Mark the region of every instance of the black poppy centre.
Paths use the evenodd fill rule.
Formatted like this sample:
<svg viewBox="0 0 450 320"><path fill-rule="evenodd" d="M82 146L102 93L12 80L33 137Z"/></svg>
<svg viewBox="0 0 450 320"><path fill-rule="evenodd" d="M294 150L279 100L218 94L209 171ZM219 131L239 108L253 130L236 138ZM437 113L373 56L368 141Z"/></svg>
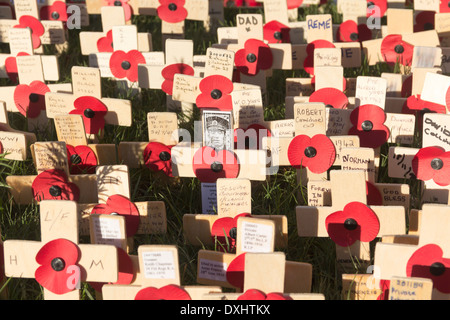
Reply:
<svg viewBox="0 0 450 320"><path fill-rule="evenodd" d="M363 123L362 121L361 127L363 131L371 131L373 128L373 123L371 121L367 120L366 119Z"/></svg>
<svg viewBox="0 0 450 320"><path fill-rule="evenodd" d="M76 164L76 165L81 163L81 158L78 154L74 154L70 156L70 160L72 164Z"/></svg>
<svg viewBox="0 0 450 320"><path fill-rule="evenodd" d="M355 230L358 226L358 224L355 219L349 218L344 221L344 228L350 231Z"/></svg>
<svg viewBox="0 0 450 320"><path fill-rule="evenodd" d="M86 118L92 119L95 115L95 111L89 108L86 108L83 113Z"/></svg>
<svg viewBox="0 0 450 320"><path fill-rule="evenodd" d="M394 51L398 54L400 54L404 52L404 47L401 45L399 44L395 46Z"/></svg>
<svg viewBox="0 0 450 320"><path fill-rule="evenodd" d="M50 195L54 197L58 197L61 196L62 192L62 190L59 186L55 185L52 185L49 189L49 191Z"/></svg>
<svg viewBox="0 0 450 320"><path fill-rule="evenodd" d="M54 258L51 262L51 266L54 271L60 272L60 271L64 270L65 266L65 262L62 258L56 257L58 258Z"/></svg>
<svg viewBox="0 0 450 320"><path fill-rule="evenodd" d="M306 148L305 147L304 153L306 157L311 158L315 157L317 155L317 151L314 147L310 146Z"/></svg>
<svg viewBox="0 0 450 320"><path fill-rule="evenodd" d="M56 11L52 12L51 15L52 19L57 20L60 18L60 14Z"/></svg>
<svg viewBox="0 0 450 320"><path fill-rule="evenodd" d="M442 276L440 275L444 274L446 268L445 267L442 263L438 262L434 262L430 267L430 273L435 276Z"/></svg>
<svg viewBox="0 0 450 320"><path fill-rule="evenodd" d="M170 153L166 151L162 151L159 155L160 160L163 161L168 161L172 158L171 157Z"/></svg>
<svg viewBox="0 0 450 320"><path fill-rule="evenodd" d="M444 165L443 161L439 158L435 158L431 161L431 165L432 169L437 170L441 170Z"/></svg>
<svg viewBox="0 0 450 320"><path fill-rule="evenodd" d="M253 63L256 62L257 58L255 54L253 53L249 53L246 58L249 63Z"/></svg>
<svg viewBox="0 0 450 320"><path fill-rule="evenodd" d="M354 32L350 34L350 39L353 41L357 41L359 38L358 34Z"/></svg>
<svg viewBox="0 0 450 320"><path fill-rule="evenodd" d="M35 103L39 101L39 95L35 93L31 93L29 96L29 101L33 103Z"/></svg>
<svg viewBox="0 0 450 320"><path fill-rule="evenodd" d="M168 6L169 10L172 11L176 11L177 9L177 5L174 3L170 3Z"/></svg>
<svg viewBox="0 0 450 320"><path fill-rule="evenodd" d="M125 60L126 61L123 61L121 65L122 69L127 70L129 70L131 68L131 64L130 62Z"/></svg>
<svg viewBox="0 0 450 320"><path fill-rule="evenodd" d="M223 164L217 161L216 161L211 164L211 170L216 173L218 173L222 171L223 171Z"/></svg>
<svg viewBox="0 0 450 320"><path fill-rule="evenodd" d="M222 97L222 93L219 89L215 89L211 91L211 98L216 100L221 98Z"/></svg>

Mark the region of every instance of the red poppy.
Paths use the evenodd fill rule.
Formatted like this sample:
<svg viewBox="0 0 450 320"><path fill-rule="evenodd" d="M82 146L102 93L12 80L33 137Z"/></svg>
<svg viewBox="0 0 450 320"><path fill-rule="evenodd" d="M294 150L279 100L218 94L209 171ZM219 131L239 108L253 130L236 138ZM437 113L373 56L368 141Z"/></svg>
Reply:
<svg viewBox="0 0 450 320"><path fill-rule="evenodd" d="M412 86L413 82L412 75L408 75L403 81L402 83L401 96L402 97L407 97L411 96L412 92Z"/></svg>
<svg viewBox="0 0 450 320"><path fill-rule="evenodd" d="M78 201L80 193L78 186L76 184L68 182L67 176L63 170L55 169L51 169L42 172L35 178L32 184L32 190L33 196L36 201L49 200L67 200Z"/></svg>
<svg viewBox="0 0 450 320"><path fill-rule="evenodd" d="M445 13L450 12L450 4L448 0L442 0L440 1L440 5L439 12L441 13Z"/></svg>
<svg viewBox="0 0 450 320"><path fill-rule="evenodd" d="M245 257L246 253L242 253L233 259L228 266L227 270L226 271L226 276L227 282L231 284L233 286L240 289L241 291L243 290L244 282L245 259Z"/></svg>
<svg viewBox="0 0 450 320"><path fill-rule="evenodd" d="M118 257L118 280L112 284L120 284L124 285L131 284L135 277L135 272L132 261L130 257L127 252L122 249L117 247ZM97 292L101 292L104 284L107 283L91 282L93 283L89 283Z"/></svg>
<svg viewBox="0 0 450 320"><path fill-rule="evenodd" d="M93 150L89 147L84 145L76 146L66 145L67 150L68 160L69 169L71 174L94 174L98 163L96 155Z"/></svg>
<svg viewBox="0 0 450 320"><path fill-rule="evenodd" d="M287 0L287 5L288 9L295 9L301 6L303 2L303 0Z"/></svg>
<svg viewBox="0 0 450 320"><path fill-rule="evenodd" d="M432 112L435 113L440 113L445 114L446 112L446 107L443 105L427 101L421 99L421 96L422 95L418 94L413 96L409 96L403 105L402 109L402 113L410 114L414 114L418 111L422 111L424 113Z"/></svg>
<svg viewBox="0 0 450 320"><path fill-rule="evenodd" d="M449 114L450 112L450 88L447 89L445 100L446 98L446 106L448 110Z"/></svg>
<svg viewBox="0 0 450 320"><path fill-rule="evenodd" d="M375 239L379 232L380 226L377 215L368 207L364 204L360 202L351 202L346 205L342 211L338 211L331 214L325 220L326 227L329 237L338 245L344 247L350 246L358 240L362 242L369 242Z"/></svg>
<svg viewBox="0 0 450 320"><path fill-rule="evenodd" d="M211 235L216 244L219 251L228 252L235 252L236 247L237 227L238 218L243 217L251 217L251 214L247 213L243 213L235 216L234 218L230 217L224 217L216 220L213 224L211 228Z"/></svg>
<svg viewBox="0 0 450 320"><path fill-rule="evenodd" d="M194 69L190 66L186 64L180 63L178 64L172 64L164 68L161 73L162 77L165 79L161 86L161 88L166 94L171 95L172 95L173 87L173 82L175 74L182 74L190 76L194 76Z"/></svg>
<svg viewBox="0 0 450 320"><path fill-rule="evenodd" d="M390 65L394 65L398 63L405 66L410 66L412 62L414 46L402 40L402 35L391 34L393 35L387 35L383 40L381 44L381 53L383 60Z"/></svg>
<svg viewBox="0 0 450 320"><path fill-rule="evenodd" d="M193 169L196 176L201 182L208 183L214 183L219 178L237 178L239 171L238 159L234 153L228 150L217 150L208 146L204 146L196 151L193 158Z"/></svg>
<svg viewBox="0 0 450 320"><path fill-rule="evenodd" d="M258 124L252 124L245 129L239 128L234 129L234 140L236 149L254 149L259 150L262 146L262 138L271 136L271 131L262 125Z"/></svg>
<svg viewBox="0 0 450 320"><path fill-rule="evenodd" d="M248 7L258 7L262 6L262 3L260 2L255 1L257 0L245 0L245 6Z"/></svg>
<svg viewBox="0 0 450 320"><path fill-rule="evenodd" d="M130 82L136 82L138 79L138 65L147 63L142 53L137 50L131 50L126 53L125 51L118 50L111 55L109 64L111 72L113 76L119 79L127 78Z"/></svg>
<svg viewBox="0 0 450 320"><path fill-rule="evenodd" d="M414 32L418 32L430 30L433 30L435 26L435 16L436 12L434 11L423 11L416 15L414 28Z"/></svg>
<svg viewBox="0 0 450 320"><path fill-rule="evenodd" d="M367 17L380 18L384 16L386 12L388 6L387 4L387 0L367 0ZM374 8L378 6L379 11Z"/></svg>
<svg viewBox="0 0 450 320"><path fill-rule="evenodd" d="M18 70L16 57L12 56L5 59L5 61L4 66L5 64L5 70L9 78L13 83L17 83L18 81ZM24 52L20 52L16 55L19 56L28 56L29 54Z"/></svg>
<svg viewBox="0 0 450 320"><path fill-rule="evenodd" d="M379 290L380 288L382 292L381 293L377 298L377 300L388 300L389 296L390 284L390 280L385 280L381 279L379 282Z"/></svg>
<svg viewBox="0 0 450 320"><path fill-rule="evenodd" d="M307 168L314 173L322 173L328 170L333 165L336 154L335 147L332 141L325 135L321 134L318 134L312 137L305 135L297 135L291 142L288 148L288 158L291 165L295 168Z"/></svg>
<svg viewBox="0 0 450 320"><path fill-rule="evenodd" d="M36 262L40 265L35 272L35 278L39 284L48 290L56 294L64 294L74 290L75 286L71 282L74 276L74 272L70 269L74 267L79 267L77 264L80 257L80 252L78 246L69 240L63 239L56 239L45 244L39 251L36 256Z"/></svg>
<svg viewBox="0 0 450 320"><path fill-rule="evenodd" d="M379 190L375 185L368 181L366 181L366 186L367 204L369 205L373 205L378 206L383 205L383 198Z"/></svg>
<svg viewBox="0 0 450 320"><path fill-rule="evenodd" d="M40 12L40 20L64 21L64 23L68 19L66 3L63 1L56 1L50 6L45 6L41 7Z"/></svg>
<svg viewBox="0 0 450 320"><path fill-rule="evenodd" d="M128 0L107 0L107 5L110 6L122 6L124 10L125 18L126 21L129 21L131 18L133 13L132 11L132 7L128 4Z"/></svg>
<svg viewBox="0 0 450 320"><path fill-rule="evenodd" d="M145 288L140 290L135 296L135 300L191 300L189 293L179 286L175 285L167 285L160 288L150 287Z"/></svg>
<svg viewBox="0 0 450 320"><path fill-rule="evenodd" d="M159 18L164 21L170 23L178 23L185 20L188 14L186 8L184 8L185 0L159 0L160 5L157 9L157 13Z"/></svg>
<svg viewBox="0 0 450 320"><path fill-rule="evenodd" d="M305 71L311 75L315 74L314 73L314 51L315 49L324 48L335 48L334 44L326 40L315 40L307 45L306 50L307 56L304 61L303 63L303 67Z"/></svg>
<svg viewBox="0 0 450 320"><path fill-rule="evenodd" d="M32 40L33 44L33 48L36 49L40 47L41 43L40 37L44 34L45 30L41 22L36 18L32 16L24 15L19 18L19 25L14 26L14 28L30 28L31 32Z"/></svg>
<svg viewBox="0 0 450 320"><path fill-rule="evenodd" d="M336 37L339 42L360 42L372 39L372 31L368 28L366 24L360 24L358 25L355 21L351 20L347 20L340 24L337 30Z"/></svg>
<svg viewBox="0 0 450 320"><path fill-rule="evenodd" d="M233 85L232 81L228 78L224 76L220 75L212 75L202 79L199 84L199 88L201 92L196 99L196 104L198 108L212 108L224 111L233 110L231 93L233 90Z"/></svg>
<svg viewBox="0 0 450 320"><path fill-rule="evenodd" d="M449 294L450 292L450 259L443 258L443 251L440 246L433 244L428 244L416 250L411 256L407 263L406 271L407 277L415 277L431 279L433 283L433 287L442 293Z"/></svg>
<svg viewBox="0 0 450 320"><path fill-rule="evenodd" d="M94 97L90 96L85 96L77 98L74 102L75 109L69 112L69 114L82 114L86 133L91 134L98 134L100 130L103 130L105 123L104 118L108 111L107 107L98 99Z"/></svg>
<svg viewBox="0 0 450 320"><path fill-rule="evenodd" d="M264 292L256 289L248 289L241 295L236 299L239 300L292 300L292 298L281 293L277 293L277 292L265 294Z"/></svg>
<svg viewBox="0 0 450 320"><path fill-rule="evenodd" d="M172 177L171 150L173 146L168 146L164 144L157 142L150 142L144 150L143 155L145 164L150 170L155 171L160 171L164 172L168 176Z"/></svg>
<svg viewBox="0 0 450 320"><path fill-rule="evenodd" d="M235 64L238 71L244 74L253 76L257 74L260 70L266 70L271 68L273 61L273 56L270 47L261 40L253 39L248 39L245 43L243 49L238 50L235 54Z"/></svg>
<svg viewBox="0 0 450 320"><path fill-rule="evenodd" d="M357 135L360 139L360 147L377 148L384 144L388 139L390 135L390 131L384 124L386 119L386 115L383 109L375 105L368 104L357 107L350 113L350 120L353 126L349 130L348 135Z"/></svg>
<svg viewBox="0 0 450 320"><path fill-rule="evenodd" d="M140 219L139 211L135 204L126 197L119 194L109 196L105 204L98 204L92 209L91 214L96 214L119 215L125 217L126 229L126 233L127 237L133 237L136 233L139 227Z"/></svg>
<svg viewBox="0 0 450 320"><path fill-rule="evenodd" d="M276 20L273 20L263 25L263 38L269 43L290 43L290 27L287 26Z"/></svg>
<svg viewBox="0 0 450 320"><path fill-rule="evenodd" d="M16 87L14 91L14 101L17 108L21 114L29 118L35 118L40 115L41 111L45 110L45 94L51 91L45 83L36 80L30 83L30 85L21 84Z"/></svg>
<svg viewBox="0 0 450 320"><path fill-rule="evenodd" d="M113 43L113 39L112 30L111 30L109 31L108 31L105 37L101 37L97 42L97 46L98 52L114 52Z"/></svg>
<svg viewBox="0 0 450 320"><path fill-rule="evenodd" d="M434 146L426 147L420 149L414 157L412 161L412 167L417 179L424 181L433 180L437 184L441 186L448 186L450 183L450 151L446 151L442 147Z"/></svg>
<svg viewBox="0 0 450 320"><path fill-rule="evenodd" d="M334 108L339 109L345 109L349 102L347 96L341 91L335 88L322 88L318 90L313 92L310 96L308 102L320 102L324 103L326 107Z"/></svg>

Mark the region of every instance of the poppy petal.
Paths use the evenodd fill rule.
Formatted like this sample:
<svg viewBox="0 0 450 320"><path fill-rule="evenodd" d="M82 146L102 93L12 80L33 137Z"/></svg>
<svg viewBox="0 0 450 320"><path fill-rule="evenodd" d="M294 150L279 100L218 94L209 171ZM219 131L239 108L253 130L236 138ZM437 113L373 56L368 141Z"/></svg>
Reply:
<svg viewBox="0 0 450 320"><path fill-rule="evenodd" d="M347 96L341 91L335 88L323 88L313 92L309 98L309 102L320 102L324 103L326 107L330 107L338 109L342 109L346 108L349 102Z"/></svg>
<svg viewBox="0 0 450 320"><path fill-rule="evenodd" d="M157 142L149 142L144 150L143 155L145 165L151 170L157 172L155 171L160 171L164 172L167 176L172 176L171 150L173 146L167 146L161 143Z"/></svg>
<svg viewBox="0 0 450 320"><path fill-rule="evenodd" d="M237 178L239 171L238 159L234 153L228 150L219 150L218 152L213 148L206 146L197 150L193 158L193 169L196 176L201 182L210 183L216 182L217 178Z"/></svg>
<svg viewBox="0 0 450 320"><path fill-rule="evenodd" d="M190 295L182 288L176 285L168 285L158 289L153 287L148 287L140 290L135 296L135 300L191 300Z"/></svg>
<svg viewBox="0 0 450 320"><path fill-rule="evenodd" d="M245 259L245 253L242 253L233 259L230 263L227 269L226 274L227 281L233 286L242 290L244 285L244 281Z"/></svg>

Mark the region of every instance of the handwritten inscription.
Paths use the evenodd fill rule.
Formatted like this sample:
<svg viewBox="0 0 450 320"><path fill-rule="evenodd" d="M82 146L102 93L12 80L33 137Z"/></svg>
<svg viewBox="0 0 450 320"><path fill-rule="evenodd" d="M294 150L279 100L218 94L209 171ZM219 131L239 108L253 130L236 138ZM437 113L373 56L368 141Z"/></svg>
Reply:
<svg viewBox="0 0 450 320"><path fill-rule="evenodd" d="M386 97L387 83L386 79L375 77L369 77L361 76L357 78L355 98L355 106L365 105L366 104L373 104L378 106L384 109Z"/></svg>
<svg viewBox="0 0 450 320"><path fill-rule="evenodd" d="M85 145L87 144L87 142L82 116L80 115L69 115L67 116L59 116L55 117L55 125L58 136L58 141L63 141L72 146Z"/></svg>
<svg viewBox="0 0 450 320"><path fill-rule="evenodd" d="M251 188L250 183L245 181L237 180L231 182L220 180L218 183L218 195L217 200L218 210L221 215L235 215L241 213L247 212L251 212Z"/></svg>
<svg viewBox="0 0 450 320"><path fill-rule="evenodd" d="M431 297L433 286L432 281L428 279L422 279L418 280L416 279L392 279L389 291L389 300L420 300L431 299Z"/></svg>
<svg viewBox="0 0 450 320"><path fill-rule="evenodd" d="M177 117L176 113L148 113L147 117L149 141L158 141L165 144L173 144L174 142L178 142L178 126Z"/></svg>
<svg viewBox="0 0 450 320"><path fill-rule="evenodd" d="M423 146L428 146L435 145L440 146L447 150L450 150L450 125L447 126L450 116L446 115L441 115L437 114L435 115L428 115L424 117L423 132Z"/></svg>
<svg viewBox="0 0 450 320"><path fill-rule="evenodd" d="M244 90L242 91L238 91L232 92L232 98L233 110L235 122L236 127L242 128L246 128L253 124L261 124L264 120L264 114L261 90Z"/></svg>
<svg viewBox="0 0 450 320"><path fill-rule="evenodd" d="M294 105L295 121L295 131L296 135L301 134L306 134L311 136L315 134L325 134L325 128L326 114L324 105L317 105L306 103L304 104L298 104Z"/></svg>
<svg viewBox="0 0 450 320"><path fill-rule="evenodd" d="M45 143L34 143L34 156L36 169L38 173L42 172L46 170L55 169L60 169L66 172L68 171L68 167L66 146L64 142L49 142Z"/></svg>

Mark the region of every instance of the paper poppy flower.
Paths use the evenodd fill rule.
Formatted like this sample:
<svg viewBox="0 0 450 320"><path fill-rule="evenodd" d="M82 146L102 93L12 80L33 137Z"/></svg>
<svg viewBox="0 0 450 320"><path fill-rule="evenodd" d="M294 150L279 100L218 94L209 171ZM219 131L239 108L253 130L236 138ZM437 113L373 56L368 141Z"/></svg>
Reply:
<svg viewBox="0 0 450 320"><path fill-rule="evenodd" d="M37 175L32 184L32 190L33 196L36 201L49 200L67 200L78 201L80 193L79 189L77 185L68 181L67 176L63 170L55 169L51 169L42 172L38 175Z"/></svg>
<svg viewBox="0 0 450 320"><path fill-rule="evenodd" d="M110 58L109 64L112 75L120 80L125 78L132 82L136 82L138 79L138 65L147 63L142 53L137 50L131 50L126 52L119 50L113 53Z"/></svg>
<svg viewBox="0 0 450 320"><path fill-rule="evenodd" d="M29 85L21 84L16 87L13 94L14 98L15 105L21 114L28 118L35 118L40 115L41 111L45 110L45 94L51 91L45 83L36 80L30 83Z"/></svg>
<svg viewBox="0 0 450 320"><path fill-rule="evenodd" d="M196 176L201 182L208 183L214 183L219 178L236 178L239 173L239 167L238 160L234 152L227 150L220 150L218 151L211 147L205 146L196 151L193 158L193 169Z"/></svg>
<svg viewBox="0 0 450 320"><path fill-rule="evenodd" d="M120 284L124 285L131 284L135 277L135 272L132 261L130 257L127 252L122 249L117 247L118 259L118 280L112 284ZM89 283L97 292L101 292L102 288L105 283L95 282L91 282L93 283Z"/></svg>
<svg viewBox="0 0 450 320"><path fill-rule="evenodd" d="M24 15L19 18L19 24L13 27L16 28L29 28L31 31L32 40L33 44L33 48L36 49L40 47L41 46L41 42L40 37L44 34L45 30L41 22L36 18L32 16L26 15Z"/></svg>
<svg viewBox="0 0 450 320"><path fill-rule="evenodd" d="M390 135L390 131L384 124L386 119L386 115L383 109L375 105L368 104L366 105L361 105L353 110L350 115L350 120L353 126L349 130L348 135L357 135L360 139L360 147L377 148L384 144L388 139Z"/></svg>
<svg viewBox="0 0 450 320"><path fill-rule="evenodd" d="M351 202L346 205L342 211L338 211L331 214L325 219L325 223L328 235L338 245L344 247L350 246L358 240L362 242L369 242L375 239L379 232L380 226L377 215L368 207L364 204L360 202Z"/></svg>
<svg viewBox="0 0 450 320"><path fill-rule="evenodd" d="M287 5L288 9L295 9L301 6L303 2L303 0L287 0Z"/></svg>
<svg viewBox="0 0 450 320"><path fill-rule="evenodd" d="M68 18L67 11L66 3L63 1L55 1L52 5L48 6L42 6L40 10L40 19L43 20L61 21L66 22Z"/></svg>
<svg viewBox="0 0 450 320"><path fill-rule="evenodd" d="M78 246L69 240L63 239L56 239L47 243L40 249L35 258L37 263L40 265L35 272L35 278L39 284L48 290L56 294L64 294L74 290L75 286L69 286L74 275L69 268L76 266L80 258L80 254Z"/></svg>
<svg viewBox="0 0 450 320"><path fill-rule="evenodd" d="M419 32L423 31L432 30L435 28L435 16L436 12L434 11L422 11L416 15L415 20L414 28L414 32Z"/></svg>
<svg viewBox="0 0 450 320"><path fill-rule="evenodd" d="M172 64L168 66L167 66L162 70L161 74L164 79L163 84L162 82L161 88L166 94L171 95L172 95L173 89L173 82L175 74L181 74L191 76L195 75L194 74L194 69L190 66L186 64L180 63L178 64Z"/></svg>
<svg viewBox="0 0 450 320"><path fill-rule="evenodd" d="M239 300L292 300L292 298L281 293L277 293L277 292L265 294L264 292L257 289L248 289L241 295L236 299Z"/></svg>
<svg viewBox="0 0 450 320"><path fill-rule="evenodd" d="M385 14L388 6L387 1L388 0L367 0L367 17L382 18ZM375 8L376 6L378 9L377 11Z"/></svg>
<svg viewBox="0 0 450 320"><path fill-rule="evenodd" d="M211 235L213 240L216 244L218 251L229 252L234 252L236 248L237 226L238 218L243 217L251 217L251 214L247 213L243 213L235 216L234 218L230 217L225 217L217 219L213 224L211 228Z"/></svg>
<svg viewBox="0 0 450 320"><path fill-rule="evenodd" d="M322 88L318 90L313 92L310 96L308 102L320 102L324 103L326 107L338 109L345 109L349 102L347 96L341 91L335 88Z"/></svg>
<svg viewBox="0 0 450 320"><path fill-rule="evenodd" d="M370 182L368 181L366 181L366 186L367 204L370 205L375 205L375 206L379 205L383 205L383 198L380 192L376 186Z"/></svg>
<svg viewBox="0 0 450 320"><path fill-rule="evenodd" d="M314 75L314 51L315 49L324 48L335 48L334 44L326 40L315 40L307 45L306 50L307 55L303 63L303 67L305 71L311 75Z"/></svg>
<svg viewBox="0 0 450 320"><path fill-rule="evenodd" d="M394 65L398 63L404 66L410 66L412 62L414 46L402 40L402 35L391 34L393 35L387 35L383 40L381 44L381 55L384 61L390 65Z"/></svg>
<svg viewBox="0 0 450 320"><path fill-rule="evenodd" d="M443 258L443 251L440 246L433 244L428 244L417 249L411 256L407 263L406 270L407 277L415 277L431 279L433 283L433 288L437 289L440 293L450 294L450 259Z"/></svg>
<svg viewBox="0 0 450 320"><path fill-rule="evenodd" d="M439 12L441 13L445 13L450 12L450 1L446 0L441 0L440 3Z"/></svg>
<svg viewBox="0 0 450 320"><path fill-rule="evenodd" d="M175 285L167 285L160 288L150 287L145 288L140 290L135 296L135 300L192 300L189 294L184 289L179 286Z"/></svg>
<svg viewBox="0 0 450 320"><path fill-rule="evenodd" d="M372 39L372 31L368 28L366 24L360 24L358 25L355 21L351 20L347 20L340 24L338 28L336 33L336 37L339 42L360 42Z"/></svg>
<svg viewBox="0 0 450 320"><path fill-rule="evenodd" d="M322 173L328 170L334 163L336 154L335 147L332 141L325 135L321 134L317 134L312 137L305 135L297 135L291 142L288 148L288 159L291 165L295 168L307 168L314 173Z"/></svg>
<svg viewBox="0 0 450 320"><path fill-rule="evenodd" d="M11 57L6 58L5 61L4 66L5 64L5 70L9 78L13 83L17 83L18 81L18 70L16 57L11 56ZM24 52L20 52L16 55L19 56L28 56L29 54Z"/></svg>
<svg viewBox="0 0 450 320"><path fill-rule="evenodd" d="M234 140L236 149L254 149L259 150L262 146L262 140L264 137L268 137L272 136L271 131L262 125L258 124L252 124L245 129L239 128L234 129Z"/></svg>
<svg viewBox="0 0 450 320"><path fill-rule="evenodd" d="M188 14L186 8L184 8L185 0L159 0L160 5L157 9L157 14L160 19L166 22L171 23L178 23L185 20Z"/></svg>
<svg viewBox="0 0 450 320"><path fill-rule="evenodd" d="M410 114L414 114L418 112L425 113L439 113L446 114L446 106L427 101L421 99L421 94L416 94L418 95L409 96L403 105L402 109L402 113Z"/></svg>
<svg viewBox="0 0 450 320"><path fill-rule="evenodd" d="M149 142L144 150L143 155L145 165L151 170L156 172L159 171L165 172L164 173L172 178L172 169L171 154L171 150L173 146L168 146L164 144L157 142Z"/></svg>
<svg viewBox="0 0 450 320"><path fill-rule="evenodd" d="M377 298L377 300L388 300L389 296L390 286L390 280L388 280L380 279L379 284L379 288L382 292L381 293Z"/></svg>
<svg viewBox="0 0 450 320"><path fill-rule="evenodd" d="M98 134L100 130L103 130L105 123L104 118L108 111L107 107L98 99L94 97L90 96L85 96L77 98L74 102L75 109L69 112L69 114L79 114L83 116L83 121L85 128L86 133L91 134Z"/></svg>
<svg viewBox="0 0 450 320"><path fill-rule="evenodd" d="M128 4L128 0L107 0L107 5L110 6L120 6L124 9L125 19L127 21L129 21L131 18L133 13L132 11L132 7Z"/></svg>
<svg viewBox="0 0 450 320"><path fill-rule="evenodd" d="M94 174L98 163L96 154L94 152L90 147L83 145L76 146L66 145L68 160L69 169L71 174Z"/></svg>
<svg viewBox="0 0 450 320"><path fill-rule="evenodd" d="M112 30L111 30L107 32L107 34L103 37L99 38L99 39L97 42L97 46L98 52L114 52L113 43L113 39Z"/></svg>
<svg viewBox="0 0 450 320"><path fill-rule="evenodd" d="M125 216L126 230L127 237L133 237L136 233L139 227L140 219L139 211L135 204L126 197L119 194L109 196L105 204L98 204L92 209L91 214L97 214L116 215Z"/></svg>
<svg viewBox="0 0 450 320"><path fill-rule="evenodd" d="M242 253L236 257L230 262L226 271L226 276L227 282L231 284L233 286L240 289L242 292L244 285L245 257L246 253Z"/></svg>
<svg viewBox="0 0 450 320"><path fill-rule="evenodd" d="M231 80L224 76L220 75L212 75L204 78L200 81L199 86L201 93L197 96L196 100L196 104L198 108L212 108L217 109L222 111L233 110L231 93L233 90L233 84Z"/></svg>
<svg viewBox="0 0 450 320"><path fill-rule="evenodd" d="M263 38L269 43L290 43L290 27L287 26L276 20L273 20L263 25Z"/></svg>
<svg viewBox="0 0 450 320"><path fill-rule="evenodd" d="M273 61L273 56L270 47L261 40L253 39L248 39L245 43L243 49L238 50L235 54L235 64L238 71L246 75L254 76L261 70L266 70L271 68Z"/></svg>
<svg viewBox="0 0 450 320"><path fill-rule="evenodd" d="M413 171L417 178L418 179L424 181L433 180L437 184L441 186L448 186L450 183L450 151L445 152L445 149L437 146L431 146L422 148L417 152L412 161L412 165Z"/></svg>

